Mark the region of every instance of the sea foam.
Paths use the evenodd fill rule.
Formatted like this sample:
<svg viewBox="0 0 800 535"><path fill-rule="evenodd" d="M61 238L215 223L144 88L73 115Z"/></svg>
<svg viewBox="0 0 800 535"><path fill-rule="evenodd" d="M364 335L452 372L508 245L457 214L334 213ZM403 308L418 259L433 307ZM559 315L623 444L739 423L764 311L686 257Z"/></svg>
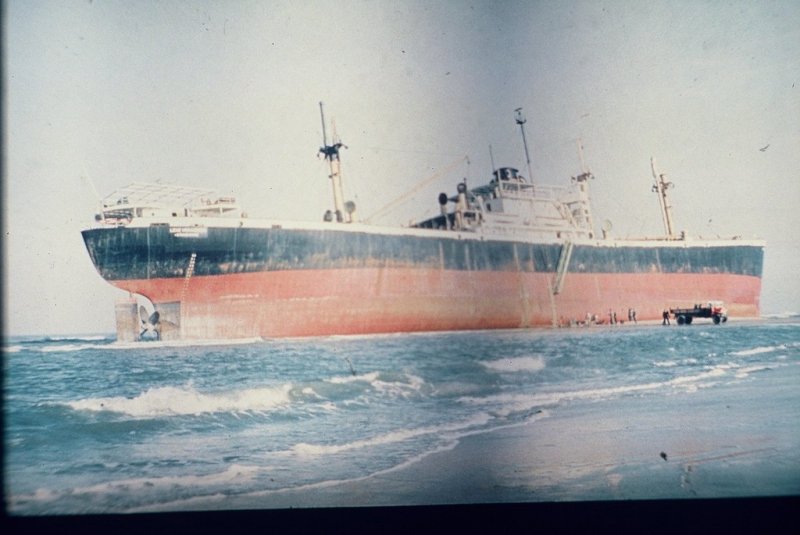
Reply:
<svg viewBox="0 0 800 535"><path fill-rule="evenodd" d="M292 447L292 453L303 456L313 456L339 453L345 451L365 448L401 442L426 435L459 434L477 426L483 426L492 420L492 416L487 413L479 413L465 419L439 425L408 429L399 429L367 438L339 444L319 444L299 443Z"/></svg>
<svg viewBox="0 0 800 535"><path fill-rule="evenodd" d="M544 359L540 356L530 356L526 357L508 358L482 362L483 365L490 370L503 373L522 372L537 372L545 368L545 364Z"/></svg>
<svg viewBox="0 0 800 535"><path fill-rule="evenodd" d="M191 386L176 387L172 386L152 388L133 398L120 397L90 398L66 403L72 409L80 411L112 411L136 418L147 418L180 415L195 415L227 412L235 415L251 411L267 411L288 404L290 400L291 385L287 384L279 387L265 387L215 393L201 393Z"/></svg>

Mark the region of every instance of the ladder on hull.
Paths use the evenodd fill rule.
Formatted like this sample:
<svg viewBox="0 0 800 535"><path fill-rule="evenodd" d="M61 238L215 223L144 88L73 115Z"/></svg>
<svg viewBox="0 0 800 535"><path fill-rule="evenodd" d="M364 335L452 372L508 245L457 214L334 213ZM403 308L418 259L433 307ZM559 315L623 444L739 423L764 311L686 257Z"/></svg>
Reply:
<svg viewBox="0 0 800 535"><path fill-rule="evenodd" d="M567 273L570 260L574 247L572 242L566 241L562 247L556 270L556 276L552 290L554 295L559 294L563 287L565 275Z"/></svg>
<svg viewBox="0 0 800 535"><path fill-rule="evenodd" d="M196 260L197 253L192 253L190 257L188 266L185 275L181 291L180 302L182 303L185 297L186 291L187 293L189 283L194 271Z"/></svg>
<svg viewBox="0 0 800 535"><path fill-rule="evenodd" d="M568 270L569 264L574 247L573 242L566 241L562 247L556 269L555 277L549 289L550 305L551 303L552 325L554 328L558 326L558 314L555 296L559 294L563 288L565 277Z"/></svg>

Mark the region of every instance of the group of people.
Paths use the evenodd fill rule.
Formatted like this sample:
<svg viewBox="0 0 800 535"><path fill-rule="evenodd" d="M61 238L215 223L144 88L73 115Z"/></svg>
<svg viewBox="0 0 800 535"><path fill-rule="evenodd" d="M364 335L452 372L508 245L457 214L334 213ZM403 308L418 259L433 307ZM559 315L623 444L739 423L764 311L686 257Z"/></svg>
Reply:
<svg viewBox="0 0 800 535"><path fill-rule="evenodd" d="M636 310L633 308L629 308L627 312L627 318L628 322L632 322L638 325L636 314ZM610 324L614 325L615 324L620 323L617 318L617 313L609 308L609 320Z"/></svg>
<svg viewBox="0 0 800 535"><path fill-rule="evenodd" d="M586 326L604 324L605 320L600 319L598 315L587 312L584 321L574 320L568 320L562 316L560 320L559 325L563 327L581 325ZM627 312L627 321L638 325L637 316L637 311L633 308L629 308ZM613 325L625 322L618 320L616 311L609 309L608 314L608 323ZM662 315L662 325L670 325L670 313L669 309L664 309Z"/></svg>
<svg viewBox="0 0 800 535"><path fill-rule="evenodd" d="M567 319L562 316L559 322L559 326L564 327L570 327L579 325L583 326L596 325L600 325L606 323L599 315L587 312L584 321L572 319ZM609 309L608 316L608 323L612 325L620 324L625 322L618 320L616 311ZM638 324L636 312L635 308L629 308L627 312L627 321L636 324Z"/></svg>

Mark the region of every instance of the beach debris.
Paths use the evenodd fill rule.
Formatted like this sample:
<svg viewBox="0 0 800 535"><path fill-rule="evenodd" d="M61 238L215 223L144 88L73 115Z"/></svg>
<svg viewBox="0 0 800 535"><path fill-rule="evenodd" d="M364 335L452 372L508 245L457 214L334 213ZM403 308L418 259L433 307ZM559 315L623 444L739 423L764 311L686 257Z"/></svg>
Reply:
<svg viewBox="0 0 800 535"><path fill-rule="evenodd" d="M660 451L660 457L665 461L669 460L668 459L668 457L666 453L662 451L661 453Z"/></svg>
<svg viewBox="0 0 800 535"><path fill-rule="evenodd" d="M355 376L356 376L356 372L352 364L352 363L348 357L345 357L345 359L348 364L352 375Z"/></svg>

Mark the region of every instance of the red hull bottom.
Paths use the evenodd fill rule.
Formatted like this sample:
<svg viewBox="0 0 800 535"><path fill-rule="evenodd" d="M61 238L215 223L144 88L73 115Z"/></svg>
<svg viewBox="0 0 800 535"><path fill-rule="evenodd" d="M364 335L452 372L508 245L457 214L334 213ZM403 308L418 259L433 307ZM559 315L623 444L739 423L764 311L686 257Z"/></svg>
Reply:
<svg viewBox="0 0 800 535"><path fill-rule="evenodd" d="M518 328L553 325L585 320L589 313L608 323L610 311L616 312L618 320L626 320L629 307L635 309L639 320L661 319L664 308L689 306L709 300L724 300L731 317L758 317L761 282L760 277L725 274L662 274L567 274L561 292L553 295L550 290L554 277L553 273L480 272L387 268L368 269L280 271L219 276L197 276L190 278L112 281L117 287L147 297L174 328L163 330L164 338L197 339L220 339L258 337L283 337L454 330ZM118 333L123 339L130 339L130 333Z"/></svg>

